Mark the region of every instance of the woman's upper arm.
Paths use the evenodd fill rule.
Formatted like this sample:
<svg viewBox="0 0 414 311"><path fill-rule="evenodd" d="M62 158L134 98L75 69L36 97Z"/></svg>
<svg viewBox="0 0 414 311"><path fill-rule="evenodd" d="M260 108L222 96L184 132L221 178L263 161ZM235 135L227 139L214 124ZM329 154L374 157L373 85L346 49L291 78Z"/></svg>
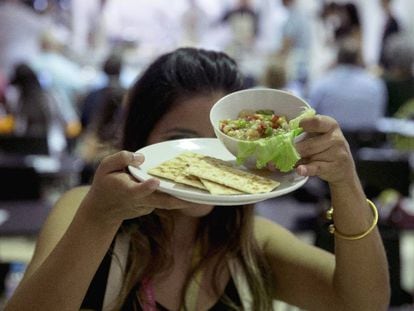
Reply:
<svg viewBox="0 0 414 311"><path fill-rule="evenodd" d="M303 242L290 232L281 226L261 217L256 217L255 234L269 262L275 282L275 298L296 306L309 310L328 310L336 305L334 295L333 280L335 264L334 256L323 250Z"/></svg>
<svg viewBox="0 0 414 311"><path fill-rule="evenodd" d="M25 273L25 277L31 275L43 262L55 247L66 231L70 224L81 202L88 191L89 187L83 186L85 187L77 187L64 193L51 210L47 218L37 239L35 250L32 258Z"/></svg>

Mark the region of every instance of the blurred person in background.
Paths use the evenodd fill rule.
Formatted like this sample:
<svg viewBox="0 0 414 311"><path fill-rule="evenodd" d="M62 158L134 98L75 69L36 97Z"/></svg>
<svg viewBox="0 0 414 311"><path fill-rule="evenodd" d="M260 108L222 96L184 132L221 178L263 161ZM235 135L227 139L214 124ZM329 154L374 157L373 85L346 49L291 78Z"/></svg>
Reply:
<svg viewBox="0 0 414 311"><path fill-rule="evenodd" d="M322 23L322 32L326 37L323 43L327 45L329 56L335 56L342 40L346 40L350 38L356 40L362 47L362 29L358 7L352 3L342 3L330 2L323 5L320 16ZM327 65L330 66L334 60L333 58Z"/></svg>
<svg viewBox="0 0 414 311"><path fill-rule="evenodd" d="M353 3L345 3L343 4L339 4L336 8L339 20L339 22L334 32L335 41L339 43L341 40L345 40L351 38L361 43L362 45L362 30L361 26L360 15L357 5Z"/></svg>
<svg viewBox="0 0 414 311"><path fill-rule="evenodd" d="M128 42L136 47L135 55L138 54L140 58L134 58L134 61L140 63L151 60L157 55L176 46L182 38L182 25L179 18L181 15L183 7L180 2L172 4L164 1L130 0L125 0L121 1L115 0L106 0L102 14L106 42ZM83 0L77 0L83 5Z"/></svg>
<svg viewBox="0 0 414 311"><path fill-rule="evenodd" d="M335 2L327 2L329 3L324 3L321 7L319 16L322 22L324 27L329 33L329 43L332 44L334 40L334 35L335 31L339 26L341 22L338 12L339 8L339 4Z"/></svg>
<svg viewBox="0 0 414 311"><path fill-rule="evenodd" d="M108 90L119 90L120 93L125 92L124 88L121 84L120 77L122 72L123 66L123 61L121 53L114 52L109 55L104 61L102 65L102 71L104 76L104 80L103 85L85 94L79 105L81 113L81 119L82 127L85 131L90 124L93 118L97 111L101 111L103 102L105 99L105 95Z"/></svg>
<svg viewBox="0 0 414 311"><path fill-rule="evenodd" d="M7 111L8 113L8 109L6 103L6 97L7 81L5 75L4 77L1 71L0 72L0 112L3 116Z"/></svg>
<svg viewBox="0 0 414 311"><path fill-rule="evenodd" d="M10 134L13 132L15 123L13 115L11 114L11 110L6 101L6 96L7 82L6 77L3 76L0 71L0 135Z"/></svg>
<svg viewBox="0 0 414 311"><path fill-rule="evenodd" d="M394 15L392 11L392 0L381 0L381 5L383 9L385 16L385 21L383 30L382 35L379 61L379 65L385 70L388 66L387 60L385 54L385 49L388 39L394 34L398 33L401 29L400 25L398 21Z"/></svg>
<svg viewBox="0 0 414 311"><path fill-rule="evenodd" d="M52 155L60 156L66 150L67 144L65 133L65 122L53 96L43 89L36 74L29 65L22 63L16 65L13 75L10 79L10 83L17 91L17 95L16 102L9 105L13 107L11 114L13 118L13 130L12 135L20 136L44 138L47 142L48 146L48 152Z"/></svg>
<svg viewBox="0 0 414 311"><path fill-rule="evenodd" d="M41 53L31 59L31 65L41 80L43 87L53 92L68 122L68 135L73 138L79 135L81 130L81 125L79 121L79 113L76 105L80 96L85 90L87 86L87 82L80 66L75 62L65 56L64 51L65 47L58 33L49 30L43 33L40 40Z"/></svg>
<svg viewBox="0 0 414 311"><path fill-rule="evenodd" d="M310 60L311 40L311 29L310 18L304 13L296 2L296 0L282 0L282 2L287 11L288 15L282 30L282 41L281 46L277 52L276 59L281 59L280 62L285 62L286 66L288 83L299 83L304 88L308 81Z"/></svg>
<svg viewBox="0 0 414 311"><path fill-rule="evenodd" d="M47 94L41 86L39 81L34 71L26 64L17 64L14 73L9 82L18 89L19 93L17 107L17 109L14 113L16 120L16 127L15 131L17 135L43 137L47 137L52 117L50 99Z"/></svg>
<svg viewBox="0 0 414 311"><path fill-rule="evenodd" d="M384 249L373 219L374 206L366 200L349 150L339 127L334 119L322 115L302 120L301 126L305 132L313 132L312 137L301 141L295 146L305 160L295 170L301 176L318 176L330 184L332 204L335 208L334 220L337 230L358 237L356 241L350 241L336 233L334 255L306 243L278 224L254 215L254 205L225 207L187 202L157 190L161 181L155 177L139 182L128 173L127 166L139 167L147 159L136 151L146 146L180 138L215 137L208 115L213 105L222 96L242 88L243 78L234 60L219 52L184 48L162 55L150 64L129 91L126 104L127 110L123 133L121 151L104 158L97 170L91 186L78 187L65 193L52 210L37 241L36 250L23 279L6 306L4 311L45 310L183 310L250 310L271 311L275 299L309 310L386 310L389 299L388 271Z"/></svg>
<svg viewBox="0 0 414 311"><path fill-rule="evenodd" d="M414 44L410 35L403 33L398 33L388 37L384 52L384 59L387 64L383 73L382 77L386 85L388 94L386 109L386 116L391 117L394 115L401 106L414 97L414 76L413 72L414 56Z"/></svg>
<svg viewBox="0 0 414 311"><path fill-rule="evenodd" d="M220 20L222 24L230 25L232 39L229 47L227 48L231 54L236 56L240 53L247 52L254 48L255 40L259 33L259 21L260 17L251 0L237 0L236 5L226 10Z"/></svg>
<svg viewBox="0 0 414 311"><path fill-rule="evenodd" d="M94 117L92 122L90 128L95 134L97 140L103 143L107 143L113 145L115 140L119 139L119 133L120 125L122 114L122 104L123 98L125 93L123 89L108 88L104 97L102 98L104 99L101 106Z"/></svg>
<svg viewBox="0 0 414 311"><path fill-rule="evenodd" d="M385 115L386 95L386 90L385 85L381 79L373 75L364 68L362 61L360 43L355 39L349 38L343 40L340 44L337 56L337 62L335 66L310 85L308 97L311 106L315 108L318 113L329 115L337 120L343 129L347 131L366 130L371 130L375 129L377 121Z"/></svg>
<svg viewBox="0 0 414 311"><path fill-rule="evenodd" d="M261 82L262 82L263 86L275 89L285 89L287 83L286 72L284 64L272 62L267 65Z"/></svg>
<svg viewBox="0 0 414 311"><path fill-rule="evenodd" d="M80 62L89 63L94 63L95 59L101 59L107 51L108 46L106 28L104 21L103 16L108 0L90 0L86 1L82 0L69 0L70 10L70 21L71 29L70 48L74 55Z"/></svg>
<svg viewBox="0 0 414 311"><path fill-rule="evenodd" d="M105 85L87 94L81 104L81 118L83 131L81 136L77 143L77 152L84 161L84 167L81 176L81 183L86 183L90 181L97 166L104 156L113 151L112 147L115 141L118 137L122 114L122 103L126 90L121 86L120 77L122 70L122 58L120 54L110 54L101 67L106 77L106 81Z"/></svg>
<svg viewBox="0 0 414 311"><path fill-rule="evenodd" d="M225 9L223 14L219 20L218 26L227 31L228 35L228 40L223 46L223 50L237 61L245 75L245 87L255 87L257 78L253 72L251 66L253 54L258 52L255 49L260 30L260 16L252 0L237 0L233 6Z"/></svg>
<svg viewBox="0 0 414 311"><path fill-rule="evenodd" d="M119 133L123 109L122 104L125 93L123 89L107 88L102 91L101 100L97 106L90 124L85 130L80 138L77 142L76 152L83 161L83 168L81 172L80 184L90 183L96 168L102 159L109 154L114 152L114 143L119 137Z"/></svg>
<svg viewBox="0 0 414 311"><path fill-rule="evenodd" d="M301 86L293 81L288 82L285 64L272 60L266 66L263 74L259 83L265 87L283 90L290 92L298 96L302 96L302 91Z"/></svg>
<svg viewBox="0 0 414 311"><path fill-rule="evenodd" d="M18 0L2 0L0 3L0 70L5 76L9 77L13 72L15 65L21 62L29 62L31 58L38 54L40 51L38 43L42 32L47 28L48 24L47 18L36 13L29 7Z"/></svg>
<svg viewBox="0 0 414 311"><path fill-rule="evenodd" d="M6 98L5 97L7 84L5 75L4 77L1 71L0 72L0 102L3 103L4 103Z"/></svg>
<svg viewBox="0 0 414 311"><path fill-rule="evenodd" d="M414 139L413 135L404 135L404 133L400 133L396 134L391 134L390 139L393 145L393 147L399 150L404 151L414 152ZM412 121L414 124L414 97L409 100L401 106L395 113L392 117L403 120ZM414 222L414 217L413 220Z"/></svg>
<svg viewBox="0 0 414 311"><path fill-rule="evenodd" d="M181 46L198 46L203 40L203 36L207 33L210 26L210 18L204 7L201 6L198 0L188 0L187 3L188 6L183 13L181 19L183 27L183 35L181 41Z"/></svg>
<svg viewBox="0 0 414 311"><path fill-rule="evenodd" d="M48 142L49 149L49 153L54 156L60 156L62 153L67 152L68 140L72 138L71 131L71 121L65 114L65 110L62 109L59 101L50 90L43 88L34 70L28 65L23 63L16 65L14 74L10 79L10 84L18 90L17 103L10 103L12 110L12 114L15 121L14 129L13 133L17 135L46 137Z"/></svg>

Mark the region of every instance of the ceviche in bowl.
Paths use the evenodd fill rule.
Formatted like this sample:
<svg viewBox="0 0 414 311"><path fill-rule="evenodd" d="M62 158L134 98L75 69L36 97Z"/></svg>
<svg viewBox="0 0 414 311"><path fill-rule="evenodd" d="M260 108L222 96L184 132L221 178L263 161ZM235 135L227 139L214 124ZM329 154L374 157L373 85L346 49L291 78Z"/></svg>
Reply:
<svg viewBox="0 0 414 311"><path fill-rule="evenodd" d="M228 119L220 120L219 127L222 132L227 135L240 140L246 140L251 141L276 135L286 130L289 125L285 116L276 115L273 110L243 110L238 113L237 119Z"/></svg>
<svg viewBox="0 0 414 311"><path fill-rule="evenodd" d="M295 141L301 139L302 129L299 125L301 119L315 115L315 111L302 99L285 91L265 88L255 88L232 93L220 99L213 107L210 112L210 119L217 137L232 154L236 156L238 164L243 164L249 166L255 166L260 169L270 163L283 172L289 172L300 158L294 146Z"/></svg>

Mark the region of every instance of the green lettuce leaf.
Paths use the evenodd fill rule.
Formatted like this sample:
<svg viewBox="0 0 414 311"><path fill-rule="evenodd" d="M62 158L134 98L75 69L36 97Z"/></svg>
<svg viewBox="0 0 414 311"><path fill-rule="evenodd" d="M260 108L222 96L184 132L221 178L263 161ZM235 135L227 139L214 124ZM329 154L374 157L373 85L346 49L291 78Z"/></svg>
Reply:
<svg viewBox="0 0 414 311"><path fill-rule="evenodd" d="M238 148L237 163L242 164L251 156L256 157L256 167L260 169L266 166L269 162L271 163L282 172L287 172L293 169L295 165L300 158L300 156L294 145L294 139L304 131L299 126L300 121L305 118L315 116L315 110L307 107L300 115L289 122L289 129L283 132L278 135L253 141L239 141Z"/></svg>
<svg viewBox="0 0 414 311"><path fill-rule="evenodd" d="M238 145L238 151L236 161L237 164L240 165L244 163L251 155L255 154L256 148L257 143L254 141L240 141Z"/></svg>
<svg viewBox="0 0 414 311"><path fill-rule="evenodd" d="M310 108L305 108L303 112L300 115L293 119L289 121L289 126L290 130L300 130L299 134L296 135L299 135L303 130L299 125L303 118L304 119L309 117L313 117L315 114L316 113L314 109Z"/></svg>

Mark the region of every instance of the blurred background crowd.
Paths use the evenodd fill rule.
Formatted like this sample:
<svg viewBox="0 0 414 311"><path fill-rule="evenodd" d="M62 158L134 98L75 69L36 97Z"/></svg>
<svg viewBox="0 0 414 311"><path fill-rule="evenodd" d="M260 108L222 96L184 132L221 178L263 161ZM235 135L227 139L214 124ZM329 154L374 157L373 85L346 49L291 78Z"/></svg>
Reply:
<svg viewBox="0 0 414 311"><path fill-rule="evenodd" d="M89 182L97 162L112 150L123 109L122 100L126 90L145 67L160 54L185 45L224 51L235 59L244 73L246 87L269 87L289 91L306 99L319 113L333 116L340 124L350 144L360 176L368 196L377 200L381 208L384 231L388 236L390 261L393 265L393 306L402 306L412 303L414 271L404 280L401 276L402 266L407 267L407 255L414 261L414 211L413 186L414 108L414 2L410 0L329 1L325 0L152 0L0 0L0 166L1 176L0 243L6 243L2 236L29 236L35 238L47 212L57 195L71 186ZM258 211L278 221L291 220L285 224L298 231L314 228L320 206L326 201L324 186L312 179L304 188L284 200L293 206L289 211L299 211L297 215L275 215L263 202ZM0 244L0 262L12 261L20 255L5 255ZM302 218L305 204L317 205L308 218ZM401 250L401 233L405 236L404 245L412 245ZM2 275L12 270L9 265Z"/></svg>
<svg viewBox="0 0 414 311"><path fill-rule="evenodd" d="M107 122L111 111L104 117L99 117L105 105L100 103L114 95L116 101L147 64L160 54L181 46L194 46L225 51L237 60L246 76L246 87L263 86L289 90L305 98L322 113L334 116L346 130L375 128L381 117L413 118L409 101L414 95L412 70L414 42L414 23L410 17L414 12L414 5L408 0L335 1L267 0L237 0L217 1L195 0L176 0L168 4L164 1L116 0L30 0L24 1L0 0L0 133L22 135L49 135L51 151L58 153L69 147L68 140L81 136L98 119Z"/></svg>

